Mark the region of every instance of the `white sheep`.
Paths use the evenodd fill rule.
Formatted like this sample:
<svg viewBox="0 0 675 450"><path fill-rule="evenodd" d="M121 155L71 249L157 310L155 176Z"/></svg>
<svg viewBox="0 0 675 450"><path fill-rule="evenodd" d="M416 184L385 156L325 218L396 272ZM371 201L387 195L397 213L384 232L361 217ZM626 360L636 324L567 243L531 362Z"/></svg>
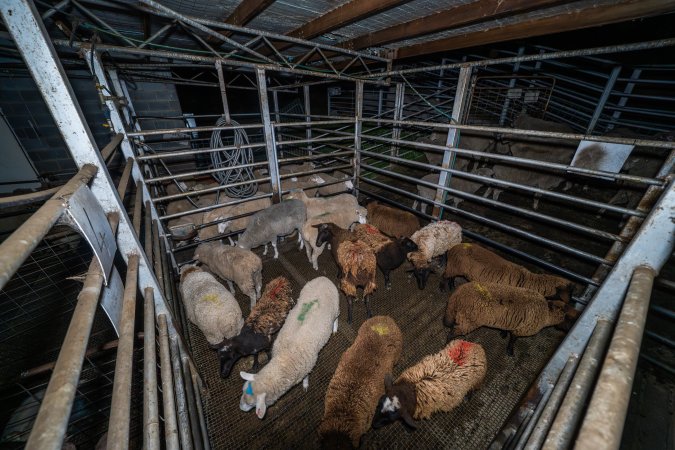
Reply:
<svg viewBox="0 0 675 450"><path fill-rule="evenodd" d="M248 250L262 245L266 246L262 255L267 255L267 243L271 243L274 249L274 259L278 258L277 239L280 236L285 236L297 230L298 235L298 241L302 250L304 244L301 235L301 230L306 218L306 209L304 203L299 200L287 200L277 204L273 205L252 215L248 228L241 235L237 243L237 247Z"/></svg>
<svg viewBox="0 0 675 450"><path fill-rule="evenodd" d="M315 183L319 186L318 191L318 195L323 196L329 196L352 190L354 186L350 176L336 171L332 175L325 173L317 173L310 176L309 180ZM323 186L327 184L330 185ZM341 180L345 181L340 182Z"/></svg>
<svg viewBox="0 0 675 450"><path fill-rule="evenodd" d="M209 223L249 213L253 213L271 206L272 202L269 197L258 198L253 196L248 201L230 206L225 206L203 213L203 218L202 223ZM215 225L200 229L198 232L199 239L202 241L224 234L239 232L245 230L248 226L251 220L251 215L244 217L219 223ZM219 201L223 203L236 200L228 197L221 196ZM234 245L232 238L228 236L231 245Z"/></svg>
<svg viewBox="0 0 675 450"><path fill-rule="evenodd" d="M250 298L252 309L261 294L262 284L262 260L252 252L237 247L227 246L217 242L201 243L195 251L194 258L207 266L214 274L227 281L231 292L234 294L233 282L237 284L240 290Z"/></svg>
<svg viewBox="0 0 675 450"><path fill-rule="evenodd" d="M258 418L262 419L266 412L267 407L272 405L292 387L302 380L304 389L307 390L309 385L308 376L317 362L318 354L330 338L331 332L336 333L339 313L339 293L334 283L325 277L318 277L308 282L301 291L296 305L290 312L274 343L272 350L272 358L258 374L240 372L240 376L245 380L239 408L246 413L255 407Z"/></svg>
<svg viewBox="0 0 675 450"><path fill-rule="evenodd" d="M301 200L305 204L307 211L307 218L312 218L322 214L345 210L349 208L353 209L359 207L358 202L355 196L350 194L342 194L330 197L308 197L306 193L301 190L297 190L288 194L288 198Z"/></svg>
<svg viewBox="0 0 675 450"><path fill-rule="evenodd" d="M417 280L419 289L424 289L428 276L431 271L430 265L432 258L445 254L450 248L462 242L462 229L460 225L453 221L442 220L428 225L417 231L411 236L411 240L418 246L418 250L408 253L408 258L414 266L414 273Z"/></svg>
<svg viewBox="0 0 675 450"><path fill-rule="evenodd" d="M449 187L456 190L473 194L480 189L483 185L480 181L476 181L451 175ZM436 193L436 189L423 185L417 185L417 189L418 195L430 200L434 200ZM493 177L494 173L492 169L485 167L473 170L470 173L481 176L488 177ZM440 178L438 173L434 173L424 176L421 180L431 183L438 184ZM420 211L426 215L427 206L427 202L415 200L412 206L413 209L417 209L418 204L420 207ZM456 196L452 196L453 207L457 207L464 199Z"/></svg>
<svg viewBox="0 0 675 450"><path fill-rule="evenodd" d="M180 274L180 290L182 299L188 319L197 326L203 333L210 346L216 348L225 338L229 339L239 334L244 322L241 310L233 295L209 273L194 265L182 267Z"/></svg>

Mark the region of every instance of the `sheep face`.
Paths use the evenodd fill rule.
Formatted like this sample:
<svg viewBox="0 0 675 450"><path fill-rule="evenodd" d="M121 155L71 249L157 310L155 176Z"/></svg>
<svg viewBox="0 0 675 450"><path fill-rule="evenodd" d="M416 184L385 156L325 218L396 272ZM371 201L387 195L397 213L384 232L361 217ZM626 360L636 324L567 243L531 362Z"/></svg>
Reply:
<svg viewBox="0 0 675 450"><path fill-rule="evenodd" d="M240 399L240 409L245 412L247 412L256 407L256 414L259 419L261 419L265 416L267 406L265 402L266 397L266 393L254 394L254 388L253 383L256 375L241 371L240 376L246 381L242 389L243 393Z"/></svg>
<svg viewBox="0 0 675 450"><path fill-rule="evenodd" d="M330 240L332 236L332 233L330 229L327 224L321 224L317 225L313 225L313 227L318 229L317 239L315 244L318 248Z"/></svg>
<svg viewBox="0 0 675 450"><path fill-rule="evenodd" d="M228 378L234 365L241 357L258 353L264 350L268 350L270 346L270 341L268 337L262 334L254 332L249 326L243 328L239 335L229 340L226 339L218 350L218 354L220 362L220 373L222 378Z"/></svg>
<svg viewBox="0 0 675 450"><path fill-rule="evenodd" d="M222 346L218 349L218 353L220 364L220 374L223 379L228 377L232 368L238 359L242 356L239 351L239 346L236 338L231 340L224 340Z"/></svg>
<svg viewBox="0 0 675 450"><path fill-rule="evenodd" d="M377 429L402 419L407 426L414 430L417 427L409 411L410 409L414 410L415 406L415 387L408 383L404 383L393 385L391 376L389 373L385 378L385 394L379 400L372 423L372 428ZM405 403L413 403L409 406Z"/></svg>
<svg viewBox="0 0 675 450"><path fill-rule="evenodd" d="M408 237L405 237L398 239L399 244L405 255L411 252L418 251L418 245Z"/></svg>

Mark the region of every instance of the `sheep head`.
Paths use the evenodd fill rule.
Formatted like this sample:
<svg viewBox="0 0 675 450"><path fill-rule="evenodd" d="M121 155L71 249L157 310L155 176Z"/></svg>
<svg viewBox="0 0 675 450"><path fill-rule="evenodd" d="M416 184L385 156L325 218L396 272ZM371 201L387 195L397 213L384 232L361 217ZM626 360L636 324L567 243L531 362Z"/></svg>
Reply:
<svg viewBox="0 0 675 450"><path fill-rule="evenodd" d="M395 422L400 419L411 429L415 430L417 426L413 420L411 411L414 411L416 407L416 400L415 387L411 383L403 382L393 385L391 374L387 374L384 381L385 387L385 394L379 400L372 423L372 428L376 429Z"/></svg>
<svg viewBox="0 0 675 450"><path fill-rule="evenodd" d="M265 402L266 397L266 393L254 394L254 386L255 376L256 375L241 371L240 375L245 381L242 391L243 391L240 401L240 409L246 413L255 407L257 417L260 419L264 418L267 406Z"/></svg>
<svg viewBox="0 0 675 450"><path fill-rule="evenodd" d="M318 247L322 246L326 242L331 241L329 240L333 237L333 233L331 229L330 224L326 223L321 223L323 224L311 225L318 230L317 237L315 245Z"/></svg>
<svg viewBox="0 0 675 450"><path fill-rule="evenodd" d="M409 253L414 252L418 250L418 245L408 237L402 237L397 240L399 244L402 249L406 254Z"/></svg>

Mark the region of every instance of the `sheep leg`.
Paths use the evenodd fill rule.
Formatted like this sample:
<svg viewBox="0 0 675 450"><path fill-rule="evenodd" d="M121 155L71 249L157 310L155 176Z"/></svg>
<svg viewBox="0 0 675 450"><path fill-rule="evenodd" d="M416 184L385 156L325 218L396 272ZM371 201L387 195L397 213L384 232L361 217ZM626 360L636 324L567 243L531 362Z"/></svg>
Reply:
<svg viewBox="0 0 675 450"><path fill-rule="evenodd" d="M307 391L309 386L309 382L308 375L303 379L302 384L304 391Z"/></svg>
<svg viewBox="0 0 675 450"><path fill-rule="evenodd" d="M414 200L414 201L412 205L412 209L415 210L416 210L419 203L418 200Z"/></svg>
<svg viewBox="0 0 675 450"><path fill-rule="evenodd" d="M267 253L268 249L268 245L266 243L264 246L263 256L265 256Z"/></svg>
<svg viewBox="0 0 675 450"><path fill-rule="evenodd" d="M348 324L350 324L351 326L352 320L352 301L353 301L351 296L347 296L348 304Z"/></svg>
<svg viewBox="0 0 675 450"><path fill-rule="evenodd" d="M304 247L304 241L302 238L300 229L297 230L298 236L299 249L302 250Z"/></svg>
<svg viewBox="0 0 675 450"><path fill-rule="evenodd" d="M274 249L274 259L278 259L278 255L277 243L276 238L272 243L272 245Z"/></svg>
<svg viewBox="0 0 675 450"><path fill-rule="evenodd" d="M510 332L509 340L507 346L507 355L513 357L514 355L514 347L516 339L516 336L512 333L514 332Z"/></svg>
<svg viewBox="0 0 675 450"><path fill-rule="evenodd" d="M534 195L533 205L533 209L536 210L538 209L539 200L542 194L536 193Z"/></svg>
<svg viewBox="0 0 675 450"><path fill-rule="evenodd" d="M235 246L235 242L233 240L231 236L228 236L228 241L229 239L230 246Z"/></svg>
<svg viewBox="0 0 675 450"><path fill-rule="evenodd" d="M423 213L421 214L426 214L427 208L427 203L421 203L420 206L420 211Z"/></svg>
<svg viewBox="0 0 675 450"><path fill-rule="evenodd" d="M372 313L370 307L370 303L369 301L370 295L366 295L365 297L364 295L364 302L366 307L367 313L367 318L371 318L372 317Z"/></svg>
<svg viewBox="0 0 675 450"><path fill-rule="evenodd" d="M250 300L250 308L253 309L256 304L256 299L257 301L256 294L253 294L249 296Z"/></svg>
<svg viewBox="0 0 675 450"><path fill-rule="evenodd" d="M333 326L333 334L337 333L338 329L338 319L337 317L334 321Z"/></svg>
<svg viewBox="0 0 675 450"><path fill-rule="evenodd" d="M253 364L251 370L253 371L257 371L259 368L258 352L253 355L254 359Z"/></svg>
<svg viewBox="0 0 675 450"><path fill-rule="evenodd" d="M228 286L230 291L232 295L235 295L235 289L232 281L231 280L227 280Z"/></svg>
<svg viewBox="0 0 675 450"><path fill-rule="evenodd" d="M500 330L500 336L503 340L504 339L508 336L508 332L505 330Z"/></svg>
<svg viewBox="0 0 675 450"><path fill-rule="evenodd" d="M385 287L387 290L391 289L390 272L389 270L383 270L383 273L385 281Z"/></svg>

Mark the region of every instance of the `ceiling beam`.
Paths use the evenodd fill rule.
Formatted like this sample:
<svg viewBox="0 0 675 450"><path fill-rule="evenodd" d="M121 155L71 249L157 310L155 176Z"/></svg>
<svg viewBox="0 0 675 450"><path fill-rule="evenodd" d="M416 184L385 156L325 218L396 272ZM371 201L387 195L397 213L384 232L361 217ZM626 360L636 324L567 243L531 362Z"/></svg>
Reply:
<svg viewBox="0 0 675 450"><path fill-rule="evenodd" d="M675 12L675 0L624 0L610 5L577 7L568 13L539 19L528 20L488 30L479 31L399 48L396 54L396 59L400 59L500 42L516 39L520 39L599 26L667 13Z"/></svg>
<svg viewBox="0 0 675 450"><path fill-rule="evenodd" d="M251 21L272 4L275 0L242 0L235 10L223 21L225 23L238 26L244 26ZM220 31L220 33L226 36L230 36L233 32L229 31ZM213 37L209 37L208 42L219 41Z"/></svg>
<svg viewBox="0 0 675 450"><path fill-rule="evenodd" d="M363 35L339 44L340 47L354 50L378 46L437 32L468 25L485 20L490 20L513 14L564 3L563 0L478 0L416 19Z"/></svg>

